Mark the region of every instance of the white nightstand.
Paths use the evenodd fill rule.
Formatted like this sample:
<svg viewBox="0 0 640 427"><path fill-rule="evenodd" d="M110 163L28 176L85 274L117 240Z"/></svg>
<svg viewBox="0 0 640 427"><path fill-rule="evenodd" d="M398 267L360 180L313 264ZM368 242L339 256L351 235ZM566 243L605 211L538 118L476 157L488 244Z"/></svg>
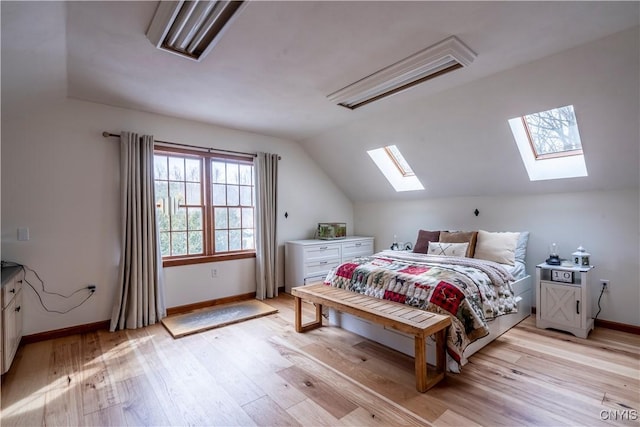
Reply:
<svg viewBox="0 0 640 427"><path fill-rule="evenodd" d="M536 327L541 328L552 328L569 332L578 337L585 338L595 325L591 313L590 284L590 273L594 266L554 266L543 263L536 266Z"/></svg>

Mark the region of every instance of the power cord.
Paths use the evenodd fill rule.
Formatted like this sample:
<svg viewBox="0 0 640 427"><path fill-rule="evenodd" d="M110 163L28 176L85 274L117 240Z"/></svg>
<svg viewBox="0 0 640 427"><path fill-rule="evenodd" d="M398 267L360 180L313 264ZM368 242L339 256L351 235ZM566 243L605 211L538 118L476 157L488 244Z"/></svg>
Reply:
<svg viewBox="0 0 640 427"><path fill-rule="evenodd" d="M40 304L45 311L52 313L65 314L84 304L88 299L92 297L95 292L95 286L91 285L87 287L80 288L68 295L60 294L62 293L48 291L45 289L44 282L36 271L29 267L15 262L1 261L1 267L9 267L13 266L21 268L25 274L24 280L32 289L38 298ZM68 299L80 292L87 290L90 292L88 296L78 304L64 311L61 311L48 308L45 304L40 293L26 278L27 272L32 272L39 281L44 294L53 295Z"/></svg>
<svg viewBox="0 0 640 427"><path fill-rule="evenodd" d="M598 310L594 318L594 323L600 313L602 308L601 307L601 299L604 292L606 288L606 284L603 283L602 286L600 294L597 302Z"/></svg>

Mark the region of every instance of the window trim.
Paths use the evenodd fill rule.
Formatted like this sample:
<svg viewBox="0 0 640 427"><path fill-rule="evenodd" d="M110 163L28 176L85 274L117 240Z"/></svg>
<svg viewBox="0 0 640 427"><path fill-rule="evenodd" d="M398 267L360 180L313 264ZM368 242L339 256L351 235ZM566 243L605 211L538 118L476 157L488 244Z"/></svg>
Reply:
<svg viewBox="0 0 640 427"><path fill-rule="evenodd" d="M233 160L241 163L250 164L255 167L254 157L218 153L205 149L201 150L170 147L157 144L154 148L154 155L159 154L190 156L200 159L203 163L201 195L203 203L203 254L162 256L162 267L169 267L232 260L256 258L256 248L248 250L228 251L220 253L215 253L215 240L214 208L212 201L211 161L215 159L224 159ZM255 179L253 187L255 193ZM253 208L255 213L255 202ZM255 230L255 223L253 229Z"/></svg>

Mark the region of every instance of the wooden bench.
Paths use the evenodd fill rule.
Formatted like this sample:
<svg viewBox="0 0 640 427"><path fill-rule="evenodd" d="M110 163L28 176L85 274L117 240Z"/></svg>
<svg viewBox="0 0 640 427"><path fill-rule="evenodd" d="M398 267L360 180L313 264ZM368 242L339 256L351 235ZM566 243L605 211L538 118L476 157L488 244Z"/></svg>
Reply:
<svg viewBox="0 0 640 427"><path fill-rule="evenodd" d="M446 329L451 323L450 317L429 312L402 304L359 294L319 283L311 285L292 288L292 294L295 298L295 327L297 332L305 332L322 326L322 306L329 307L414 336L415 348L415 365L416 387L419 392L425 392L443 379L446 372ZM426 338L435 334L436 348L436 366L432 369L428 368L425 349ZM315 320L306 324L302 323L302 300L315 303Z"/></svg>

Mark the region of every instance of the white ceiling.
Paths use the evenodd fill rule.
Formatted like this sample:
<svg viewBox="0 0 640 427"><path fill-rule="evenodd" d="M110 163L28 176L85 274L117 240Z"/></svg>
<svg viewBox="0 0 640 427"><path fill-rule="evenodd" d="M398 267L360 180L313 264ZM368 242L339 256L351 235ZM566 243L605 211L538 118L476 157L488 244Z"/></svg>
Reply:
<svg viewBox="0 0 640 427"><path fill-rule="evenodd" d="M147 40L145 33L156 8L157 2L90 2L69 2L67 9L67 59L68 95L80 99L207 122L300 141L352 121L394 110L406 103L625 29L638 24L638 4L634 2L419 2L252 1L244 10L210 54L200 64L159 50ZM326 95L451 35L456 35L479 55L472 65L403 93L354 111L338 107L327 100Z"/></svg>
<svg viewBox="0 0 640 427"><path fill-rule="evenodd" d="M10 2L2 0L2 100L4 121L8 104L13 106L50 95L70 97L120 107L163 114L297 141L352 202L406 199L606 190L639 187L640 131L640 2L511 2L251 1L204 61L197 63L154 48L145 35L158 2ZM589 176L585 178L530 182L508 127L507 119L568 104L575 104ZM353 82L450 36L454 34L479 55L470 66L353 111L332 104L325 96ZM367 155L366 150L396 143L427 190L396 194Z"/></svg>

